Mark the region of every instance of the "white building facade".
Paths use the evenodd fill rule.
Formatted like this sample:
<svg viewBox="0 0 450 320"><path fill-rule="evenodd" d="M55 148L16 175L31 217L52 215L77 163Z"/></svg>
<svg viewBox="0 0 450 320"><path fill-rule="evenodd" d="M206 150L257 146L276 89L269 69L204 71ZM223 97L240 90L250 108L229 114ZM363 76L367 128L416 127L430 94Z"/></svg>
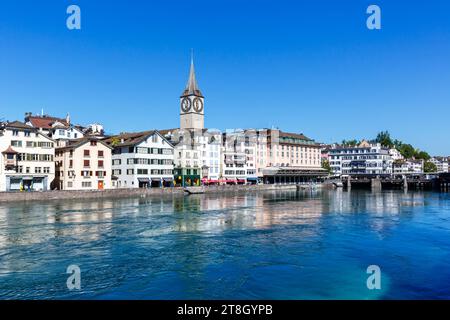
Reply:
<svg viewBox="0 0 450 320"><path fill-rule="evenodd" d="M437 170L436 169L437 173L445 173L449 172L449 167L448 158L444 157L432 157L429 161L435 165Z"/></svg>
<svg viewBox="0 0 450 320"><path fill-rule="evenodd" d="M55 176L55 165L54 161L55 151L55 142L46 135L31 127L21 122L16 121L2 124L0 128L0 191L41 191L50 190Z"/></svg>
<svg viewBox="0 0 450 320"><path fill-rule="evenodd" d="M174 149L172 144L156 130L136 133L126 133L109 138L105 141L113 148L112 159L112 164L113 186L117 188L139 188L162 187L169 187L173 186L173 175Z"/></svg>
<svg viewBox="0 0 450 320"><path fill-rule="evenodd" d="M329 150L330 166L332 170L333 174L339 175L362 174L391 174L393 171L393 161L388 148L383 147L378 143L373 144L363 141L360 145L353 147L337 146Z"/></svg>

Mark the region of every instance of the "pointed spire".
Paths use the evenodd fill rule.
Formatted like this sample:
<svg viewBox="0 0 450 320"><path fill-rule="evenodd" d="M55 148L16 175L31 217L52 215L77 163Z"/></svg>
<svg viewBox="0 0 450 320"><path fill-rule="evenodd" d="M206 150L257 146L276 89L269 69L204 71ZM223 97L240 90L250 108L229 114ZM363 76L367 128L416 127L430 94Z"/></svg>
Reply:
<svg viewBox="0 0 450 320"><path fill-rule="evenodd" d="M193 95L202 96L202 94L198 86L198 84L196 80L194 62L193 53L193 49L191 49L191 61L189 77L186 87L182 95L184 96L189 95Z"/></svg>

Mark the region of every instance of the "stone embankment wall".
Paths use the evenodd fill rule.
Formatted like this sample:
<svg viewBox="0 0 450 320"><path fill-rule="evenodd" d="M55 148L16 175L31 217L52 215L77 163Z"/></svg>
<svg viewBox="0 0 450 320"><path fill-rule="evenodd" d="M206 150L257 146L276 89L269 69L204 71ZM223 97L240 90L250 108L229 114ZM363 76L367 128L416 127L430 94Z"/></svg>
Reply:
<svg viewBox="0 0 450 320"><path fill-rule="evenodd" d="M91 190L81 191L54 191L32 192L0 192L0 202L27 201L37 201L66 200L75 199L82 200L84 199L121 198L160 196L183 195L186 194L182 188L162 188L140 189L133 189L128 189ZM296 190L296 185L224 185L222 186L207 186L202 188L205 194L209 194L255 192L273 190Z"/></svg>

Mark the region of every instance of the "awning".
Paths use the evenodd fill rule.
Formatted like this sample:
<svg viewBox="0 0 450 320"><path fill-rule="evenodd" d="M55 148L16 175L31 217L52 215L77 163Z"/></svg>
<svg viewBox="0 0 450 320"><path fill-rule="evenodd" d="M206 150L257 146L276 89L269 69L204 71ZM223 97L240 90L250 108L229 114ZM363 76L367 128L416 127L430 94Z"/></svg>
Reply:
<svg viewBox="0 0 450 320"><path fill-rule="evenodd" d="M164 181L173 181L173 178L163 178Z"/></svg>
<svg viewBox="0 0 450 320"><path fill-rule="evenodd" d="M141 182L148 183L149 182L149 178L138 178L138 181Z"/></svg>
<svg viewBox="0 0 450 320"><path fill-rule="evenodd" d="M159 178L151 178L152 181L155 181L160 182L162 180Z"/></svg>
<svg viewBox="0 0 450 320"><path fill-rule="evenodd" d="M247 180L253 181L257 181L259 179L256 177L248 177Z"/></svg>

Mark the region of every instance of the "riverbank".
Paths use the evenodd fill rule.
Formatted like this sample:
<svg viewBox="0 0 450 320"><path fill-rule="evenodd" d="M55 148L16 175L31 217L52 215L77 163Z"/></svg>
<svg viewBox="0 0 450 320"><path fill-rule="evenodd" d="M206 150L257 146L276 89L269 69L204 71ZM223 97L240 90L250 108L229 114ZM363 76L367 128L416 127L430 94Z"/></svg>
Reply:
<svg viewBox="0 0 450 320"><path fill-rule="evenodd" d="M176 195L181 196L185 195L183 188L162 188L140 189L128 189L123 188L119 189L97 190L87 190L67 191L61 190L37 192L0 192L0 202L15 202L38 201L89 199L101 199L143 197L156 197ZM296 190L296 185L271 185L233 185L211 186L207 186L203 188L205 194L226 193L259 192L273 190Z"/></svg>

